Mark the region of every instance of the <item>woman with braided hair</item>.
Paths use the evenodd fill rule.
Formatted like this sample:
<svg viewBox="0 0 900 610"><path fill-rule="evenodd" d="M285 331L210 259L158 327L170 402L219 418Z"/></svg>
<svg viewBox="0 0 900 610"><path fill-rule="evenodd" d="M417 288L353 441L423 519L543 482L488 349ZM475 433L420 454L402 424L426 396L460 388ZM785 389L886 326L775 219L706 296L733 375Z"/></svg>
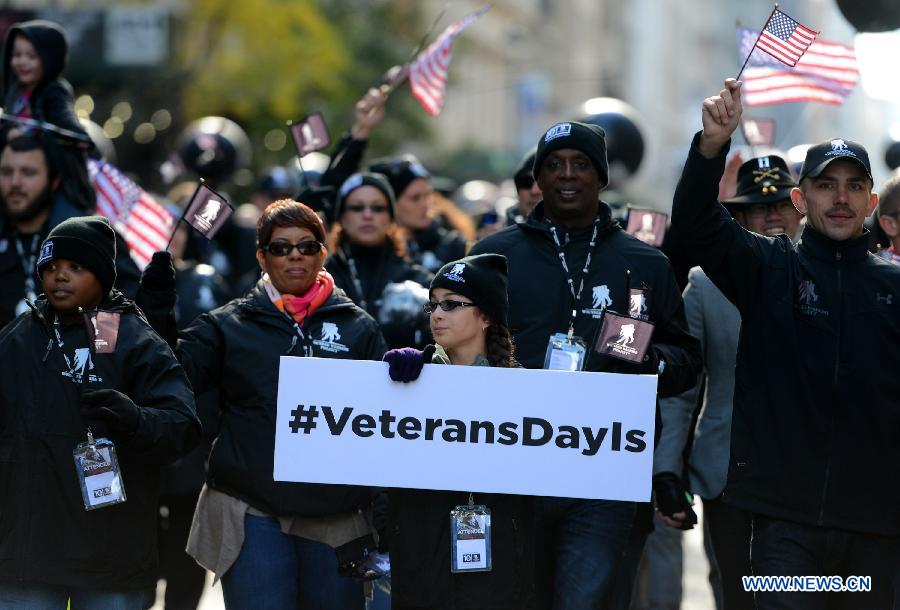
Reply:
<svg viewBox="0 0 900 610"><path fill-rule="evenodd" d="M386 536L391 558L392 608L409 610L422 608L454 610L481 608L535 609L533 498L515 495L407 489L391 489L388 493L388 525ZM436 344L421 351L409 348L388 351L384 357L393 381L410 382L418 378L424 363L500 367L518 367L508 326L507 263L505 256L484 254L464 258L444 265L432 280L425 310L430 316L430 327ZM474 503L488 506L491 516L491 571L451 572L451 538L449 513L454 507Z"/></svg>

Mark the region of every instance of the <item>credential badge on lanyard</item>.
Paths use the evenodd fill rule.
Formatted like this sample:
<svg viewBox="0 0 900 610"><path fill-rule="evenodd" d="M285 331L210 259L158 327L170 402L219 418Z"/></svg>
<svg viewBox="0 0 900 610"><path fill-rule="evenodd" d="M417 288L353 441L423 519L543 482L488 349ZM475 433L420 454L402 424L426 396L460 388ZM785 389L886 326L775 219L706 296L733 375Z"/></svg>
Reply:
<svg viewBox="0 0 900 610"><path fill-rule="evenodd" d="M127 501L122 477L113 443L104 437L95 440L89 428L87 435L87 441L80 443L74 451L74 457L76 469L82 493L84 506L87 511Z"/></svg>
<svg viewBox="0 0 900 610"><path fill-rule="evenodd" d="M492 571L491 544L491 511L484 505L475 505L473 494L469 493L469 505L456 506L450 513L451 573Z"/></svg>
<svg viewBox="0 0 900 610"><path fill-rule="evenodd" d="M648 321L648 303L648 291L630 289L631 277L630 270L626 270L627 282L627 292L630 298L629 303L629 316L624 316L611 311L605 311L594 349L597 353L611 356L622 360L638 364L642 363L650 344L654 329L654 325Z"/></svg>

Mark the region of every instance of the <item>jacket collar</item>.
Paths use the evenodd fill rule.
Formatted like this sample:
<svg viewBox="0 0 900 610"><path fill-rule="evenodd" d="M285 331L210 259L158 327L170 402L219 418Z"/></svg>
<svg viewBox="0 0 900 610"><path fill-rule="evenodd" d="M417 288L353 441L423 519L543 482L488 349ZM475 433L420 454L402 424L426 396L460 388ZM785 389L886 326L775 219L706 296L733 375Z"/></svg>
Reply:
<svg viewBox="0 0 900 610"><path fill-rule="evenodd" d="M826 261L860 261L865 259L868 254L869 231L865 229L859 237L842 241L836 241L829 238L807 225L803 230L799 244L799 249L810 256Z"/></svg>
<svg viewBox="0 0 900 610"><path fill-rule="evenodd" d="M452 364L449 357L444 348L436 344L434 353L432 357L431 364ZM490 367L491 365L487 358L483 355L479 354L471 365L472 366L485 366Z"/></svg>
<svg viewBox="0 0 900 610"><path fill-rule="evenodd" d="M542 200L535 207L526 219L518 223L519 226L524 228L538 231L549 234L550 228L550 221L546 219L544 205ZM602 200L598 202L598 214L600 221L598 236L605 236L615 231L620 229L618 222L612 219L612 212L610 206Z"/></svg>

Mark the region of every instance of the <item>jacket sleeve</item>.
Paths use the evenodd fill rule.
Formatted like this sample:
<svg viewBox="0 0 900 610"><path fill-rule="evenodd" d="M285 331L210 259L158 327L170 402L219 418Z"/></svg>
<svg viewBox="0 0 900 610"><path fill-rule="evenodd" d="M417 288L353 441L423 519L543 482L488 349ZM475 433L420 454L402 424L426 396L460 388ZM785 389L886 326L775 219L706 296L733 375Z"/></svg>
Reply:
<svg viewBox="0 0 900 610"><path fill-rule="evenodd" d="M696 383L702 364L699 342L688 330L682 297L670 268L666 262L667 272L661 286L657 307L656 324L651 345L653 356L649 361L655 365L656 370L648 370L644 372L654 373L658 371L659 362L663 361L665 365L658 381L658 396L662 398L676 395L690 388Z"/></svg>
<svg viewBox="0 0 900 610"><path fill-rule="evenodd" d="M195 394L198 396L211 389L217 387L222 376L224 348L222 332L215 317L209 313L203 313L179 334L176 352L177 356L183 367Z"/></svg>
<svg viewBox="0 0 900 610"><path fill-rule="evenodd" d="M751 232L741 227L718 201L718 184L724 171L728 146L714 159L705 159L698 150L699 132L694 138L674 196L671 229L686 246L709 277L730 301L740 309L755 297L765 260L773 248L775 240Z"/></svg>
<svg viewBox="0 0 900 610"><path fill-rule="evenodd" d="M201 424L196 414L194 396L183 369L166 343L144 321L140 319L138 347L128 359L130 380L128 395L140 408L141 414L136 432L121 444L121 453L136 461L161 465L172 462L186 454L198 444L201 434Z"/></svg>
<svg viewBox="0 0 900 610"><path fill-rule="evenodd" d="M358 171L361 165L362 159L368 144L368 140L355 140L348 133L341 138L332 154L329 166L323 174L320 180L320 186L332 186L337 190L349 176Z"/></svg>
<svg viewBox="0 0 900 610"><path fill-rule="evenodd" d="M662 399L660 405L662 424L661 436L654 453L653 475L665 472L671 472L685 480L683 458L690 434L695 410L699 396L700 379L693 387L678 395ZM696 270L690 274L688 285L683 295L684 307L690 332L698 340L704 360L707 352L702 293L694 281Z"/></svg>
<svg viewBox="0 0 900 610"><path fill-rule="evenodd" d="M40 94L39 111L40 119L70 131L87 135L85 129L77 118L74 109L74 98L72 89L68 82L59 79L48 84Z"/></svg>

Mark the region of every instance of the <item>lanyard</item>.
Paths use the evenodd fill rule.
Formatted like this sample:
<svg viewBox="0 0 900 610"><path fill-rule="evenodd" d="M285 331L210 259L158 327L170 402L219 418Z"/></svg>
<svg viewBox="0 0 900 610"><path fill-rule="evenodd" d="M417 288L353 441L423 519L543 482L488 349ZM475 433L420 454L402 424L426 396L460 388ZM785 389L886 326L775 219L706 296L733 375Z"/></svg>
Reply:
<svg viewBox="0 0 900 610"><path fill-rule="evenodd" d="M571 335L577 315L577 309L580 302L584 286L584 280L588 272L592 258L596 245L599 228L600 218L599 215L595 220L593 226L593 230L589 245L585 262L581 275L577 292L576 292L573 279L570 272L563 246L559 239L557 229L555 225L550 225L550 230L558 251L559 256L568 285L574 301L572 317L570 321L569 330Z"/></svg>
<svg viewBox="0 0 900 610"><path fill-rule="evenodd" d="M361 279L355 259L351 253L349 247L345 247L343 252L347 262L354 288L360 300L356 304L361 308L374 315L369 309L369 301L371 300L375 306L377 304L378 294L372 294L367 296L362 286ZM376 292L383 279L390 256L389 252L382 250L379 256L379 262L373 282L370 287L370 292ZM389 245L385 245L384 248L389 248Z"/></svg>
<svg viewBox="0 0 900 610"><path fill-rule="evenodd" d="M20 236L16 235L14 240L23 269L25 277L25 297L33 301L36 296L35 269L40 236L37 232L32 236L29 251L26 255Z"/></svg>

